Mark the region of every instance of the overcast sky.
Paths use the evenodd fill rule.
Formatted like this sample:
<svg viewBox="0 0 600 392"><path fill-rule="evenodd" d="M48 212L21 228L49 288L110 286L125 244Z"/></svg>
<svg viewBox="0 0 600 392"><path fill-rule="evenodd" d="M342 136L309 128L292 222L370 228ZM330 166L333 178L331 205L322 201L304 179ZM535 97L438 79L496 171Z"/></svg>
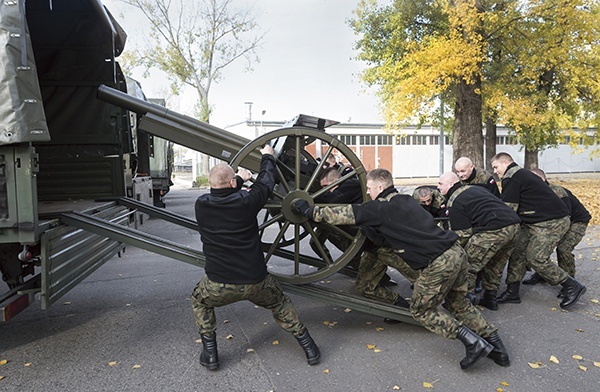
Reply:
<svg viewBox="0 0 600 392"><path fill-rule="evenodd" d="M243 61L226 69L223 80L211 87L209 99L213 108L211 124L222 127L243 121L248 117L248 106L244 102L252 102L252 120L279 121L288 120L301 113L344 122L382 122L377 100L373 94L364 92L366 86L359 81L358 74L364 65L354 60L353 44L356 38L347 23L359 0L257 0L255 5L261 30L267 32L263 46L259 53L260 63L255 64L253 73L243 72ZM137 44L141 24L138 18L131 17L132 11L127 13L128 18L122 19L121 14L125 7L116 0L103 0L104 3L128 34L128 42L126 49ZM148 97L164 96L165 82L163 77L155 76L145 80L139 71L132 76L141 83ZM190 114L185 98L172 101L173 109Z"/></svg>

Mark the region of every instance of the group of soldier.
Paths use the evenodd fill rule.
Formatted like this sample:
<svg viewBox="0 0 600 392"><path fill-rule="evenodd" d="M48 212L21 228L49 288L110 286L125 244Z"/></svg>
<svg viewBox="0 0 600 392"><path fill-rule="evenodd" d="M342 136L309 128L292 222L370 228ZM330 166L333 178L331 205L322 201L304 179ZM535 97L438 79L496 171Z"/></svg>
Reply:
<svg viewBox="0 0 600 392"><path fill-rule="evenodd" d="M494 325L487 320L476 304L495 311L501 303L517 303L521 302L519 288L527 269L532 268L535 272L525 283L545 282L562 286L560 307L570 309L586 291L585 286L576 281L573 249L583 236L591 216L570 191L548 186L542 171L535 173L518 166L509 154L499 152L491 161L494 172L503 181L501 194L493 176L477 167L466 156L457 160L454 172L445 173L439 179L437 189L429 188L412 196L399 193L388 170L380 168L368 172L366 190L372 200L362 203L360 181L351 178L331 187L342 175L342 168L332 163L320 175L321 186L330 188L315 204L299 197L291 205L293 213L316 224L326 222L352 232L363 231L368 239L352 266L357 269L356 289L363 296L410 309L411 315L427 329L446 338L457 339L465 345L466 355L460 362L461 369L469 368L482 358L488 357L501 366L510 366L509 355ZM304 350L309 364L317 364L320 359L320 351L277 282L266 272L255 215L264 205L274 186L275 168L272 149L267 146L261 150L263 156L261 170L248 193L240 188L250 175L239 171L237 176L228 165L218 165L209 174L210 194L201 196L196 203L196 215L206 260L206 274L194 290L192 301L196 323L204 345L199 362L212 371L219 366L216 344L214 308L245 299L271 310L279 325L294 335ZM411 284L412 294L409 302L385 284L388 266L397 269ZM342 250L348 246L324 229L317 232L318 250L328 240ZM507 264L507 290L498 296L503 272ZM550 261L551 253L558 247L559 266ZM482 299L475 292L478 275L483 289Z"/></svg>

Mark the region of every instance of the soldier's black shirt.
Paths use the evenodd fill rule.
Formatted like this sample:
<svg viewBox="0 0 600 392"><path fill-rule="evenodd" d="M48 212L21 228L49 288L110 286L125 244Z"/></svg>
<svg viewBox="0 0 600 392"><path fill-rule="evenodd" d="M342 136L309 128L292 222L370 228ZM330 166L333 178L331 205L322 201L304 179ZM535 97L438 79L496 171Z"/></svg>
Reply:
<svg viewBox="0 0 600 392"><path fill-rule="evenodd" d="M426 267L435 259L451 247L456 241L458 237L454 232L444 230L437 226L429 213L423 209L419 203L410 195L399 194L394 187L390 186L381 193L376 200L370 201L364 204L353 204L352 207L356 224L362 226L368 226L380 233L405 262L414 269L422 269Z"/></svg>
<svg viewBox="0 0 600 392"><path fill-rule="evenodd" d="M452 202L448 206L450 226L453 230L465 230L472 228L474 234L479 232L496 230L507 226L521 222L519 217L515 211L494 195L482 186L464 186L457 182L448 192L446 196ZM456 192L456 197L452 200L451 198Z"/></svg>
<svg viewBox="0 0 600 392"><path fill-rule="evenodd" d="M259 283L267 277L267 269L260 243L257 219L257 214L264 206L274 187L275 159L270 155L266 154L262 156L260 171L256 180L249 191L231 188L219 189L211 189L209 193L200 196L195 203L195 213L206 259L205 272L209 279L216 282L238 284L252 284Z"/></svg>
<svg viewBox="0 0 600 392"><path fill-rule="evenodd" d="M512 169L514 172L509 177L505 176L502 180L502 200L507 203L514 203L518 204L518 208L517 212L519 216L524 223L537 223L562 218L569 215L568 207L561 200L543 180L532 172L519 167L514 162L507 167L507 172Z"/></svg>
<svg viewBox="0 0 600 392"><path fill-rule="evenodd" d="M363 194L361 184L359 178L350 178L342 183L332 192L327 192L321 195L317 198L315 198L315 202L321 203L344 204L362 203L363 199Z"/></svg>

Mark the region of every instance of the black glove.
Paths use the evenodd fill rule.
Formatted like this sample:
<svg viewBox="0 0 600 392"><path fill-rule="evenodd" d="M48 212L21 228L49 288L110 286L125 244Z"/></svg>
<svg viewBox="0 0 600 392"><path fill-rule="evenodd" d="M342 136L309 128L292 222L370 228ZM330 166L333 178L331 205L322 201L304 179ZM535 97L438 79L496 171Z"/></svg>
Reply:
<svg viewBox="0 0 600 392"><path fill-rule="evenodd" d="M292 202L291 207L292 212L296 214L297 215L301 215L308 218L311 218L312 212L312 208L311 210L309 203L305 200L301 199L297 199Z"/></svg>

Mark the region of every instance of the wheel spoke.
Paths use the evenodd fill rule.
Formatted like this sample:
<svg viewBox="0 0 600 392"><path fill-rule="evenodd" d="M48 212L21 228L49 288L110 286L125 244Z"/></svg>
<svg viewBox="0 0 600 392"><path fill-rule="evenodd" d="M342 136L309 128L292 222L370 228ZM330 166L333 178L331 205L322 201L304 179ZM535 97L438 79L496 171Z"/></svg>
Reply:
<svg viewBox="0 0 600 392"><path fill-rule="evenodd" d="M309 233L323 260L326 264L328 266L332 264L332 261L326 250L323 245L319 240L319 239L308 221L302 224L306 231Z"/></svg>
<svg viewBox="0 0 600 392"><path fill-rule="evenodd" d="M304 190L309 190L314 182L321 173L322 172L322 168L326 162L328 157L331 155L334 146L330 145L325 154L322 158L314 172L309 180L307 185Z"/></svg>
<svg viewBox="0 0 600 392"><path fill-rule="evenodd" d="M290 222L286 220L286 221L283 225L265 256L265 262L268 262L275 251L276 250L281 239L284 235L286 231L290 224Z"/></svg>
<svg viewBox="0 0 600 392"><path fill-rule="evenodd" d="M353 170L349 172L335 181L323 188L313 194L312 193L313 198L316 198L325 193L330 191L330 190L351 178L356 174L356 172L353 168Z"/></svg>
<svg viewBox="0 0 600 392"><path fill-rule="evenodd" d="M295 251L294 258L294 275L297 276L299 275L300 255L300 226L297 222L294 225L294 247Z"/></svg>
<svg viewBox="0 0 600 392"><path fill-rule="evenodd" d="M261 231L265 229L269 226L279 221L280 221L283 216L282 212L278 214L273 216L272 218L267 220L268 216L268 211L266 215L265 214L265 219L262 224L259 225L259 230Z"/></svg>
<svg viewBox="0 0 600 392"><path fill-rule="evenodd" d="M280 183L284 188L287 193L291 192L284 175L279 166L280 165L276 165L276 168L277 174L280 180Z"/></svg>

